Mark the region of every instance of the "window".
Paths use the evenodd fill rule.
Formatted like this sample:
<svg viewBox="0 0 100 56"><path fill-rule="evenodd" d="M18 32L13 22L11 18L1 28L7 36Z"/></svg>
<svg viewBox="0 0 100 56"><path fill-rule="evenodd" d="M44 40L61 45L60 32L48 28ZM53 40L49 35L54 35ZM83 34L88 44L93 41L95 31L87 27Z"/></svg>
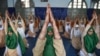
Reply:
<svg viewBox="0 0 100 56"><path fill-rule="evenodd" d="M25 18L29 18L28 17L30 14L31 13L34 15L35 14L34 9L34 1L32 0L20 0L22 5L22 7L24 10L24 14Z"/></svg>
<svg viewBox="0 0 100 56"><path fill-rule="evenodd" d="M94 4L94 9L100 9L100 1Z"/></svg>
<svg viewBox="0 0 100 56"><path fill-rule="evenodd" d="M72 2L71 1L68 7L69 8L73 7L72 6Z"/></svg>
<svg viewBox="0 0 100 56"><path fill-rule="evenodd" d="M68 6L68 8L86 8L86 4L85 1L81 0L74 0L70 2Z"/></svg>
<svg viewBox="0 0 100 56"><path fill-rule="evenodd" d="M41 0L41 2L48 2L48 0Z"/></svg>
<svg viewBox="0 0 100 56"><path fill-rule="evenodd" d="M22 4L22 7L29 8L30 6L30 0L21 0Z"/></svg>

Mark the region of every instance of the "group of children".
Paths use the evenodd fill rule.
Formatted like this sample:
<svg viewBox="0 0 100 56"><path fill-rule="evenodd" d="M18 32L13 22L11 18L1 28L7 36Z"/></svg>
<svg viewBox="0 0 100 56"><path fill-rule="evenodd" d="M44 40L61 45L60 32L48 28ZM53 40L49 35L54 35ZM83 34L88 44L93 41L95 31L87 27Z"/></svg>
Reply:
<svg viewBox="0 0 100 56"><path fill-rule="evenodd" d="M20 15L20 13L18 13L18 15L15 19L14 15L11 17L9 17L9 14L7 10L5 13L5 19L2 19L2 17L0 17L0 48L6 47L4 54L4 56L24 56L27 49L28 47L29 49L29 45L27 40L26 37L31 37L35 38L37 34L35 33L38 32L40 28L41 30L41 32L40 32L34 48L32 49L33 55L34 56L68 56L69 53L68 50L66 52L66 47L64 45L64 41L62 40L62 36L66 37L65 38L65 39L69 39L70 44L71 42L72 47L76 52L75 51L76 55L77 56L98 56L95 54L95 50L97 49L100 50L100 24L99 22L100 20L95 11L93 12L92 19L89 21L85 19L87 18L78 19L78 16L77 19L72 19L74 20L69 19L69 17L66 18L65 21L61 20L55 20L51 9L49 4L48 4L45 17L44 24L43 24L41 29L40 25L41 26L40 18L38 18L34 19L34 15L33 17L32 12L28 19L27 21L27 19L23 19ZM27 34L25 34L25 31L28 30ZM65 32L62 34L60 34L60 32Z"/></svg>

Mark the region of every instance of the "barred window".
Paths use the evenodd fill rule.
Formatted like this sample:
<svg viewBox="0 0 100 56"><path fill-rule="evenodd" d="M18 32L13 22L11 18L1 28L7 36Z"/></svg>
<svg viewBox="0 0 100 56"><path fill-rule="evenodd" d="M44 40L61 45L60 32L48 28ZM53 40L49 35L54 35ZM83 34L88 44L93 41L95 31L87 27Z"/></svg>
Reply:
<svg viewBox="0 0 100 56"><path fill-rule="evenodd" d="M85 1L81 0L74 0L70 2L68 6L68 8L86 8L86 4Z"/></svg>

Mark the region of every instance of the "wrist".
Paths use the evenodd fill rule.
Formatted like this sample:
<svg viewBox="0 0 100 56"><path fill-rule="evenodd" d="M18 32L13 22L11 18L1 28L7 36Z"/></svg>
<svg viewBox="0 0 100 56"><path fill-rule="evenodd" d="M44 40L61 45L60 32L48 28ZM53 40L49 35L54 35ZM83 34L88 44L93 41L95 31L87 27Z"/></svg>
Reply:
<svg viewBox="0 0 100 56"><path fill-rule="evenodd" d="M44 40L46 38L42 37L39 37L39 39Z"/></svg>

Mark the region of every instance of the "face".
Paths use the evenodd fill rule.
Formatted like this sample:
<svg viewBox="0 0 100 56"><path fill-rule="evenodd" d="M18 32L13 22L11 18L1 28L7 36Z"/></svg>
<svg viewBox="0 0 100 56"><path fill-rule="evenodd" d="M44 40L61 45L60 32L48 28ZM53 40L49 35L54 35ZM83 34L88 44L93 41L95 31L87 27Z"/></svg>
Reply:
<svg viewBox="0 0 100 56"><path fill-rule="evenodd" d="M30 21L30 23L33 23L33 21Z"/></svg>
<svg viewBox="0 0 100 56"><path fill-rule="evenodd" d="M51 30L49 33L48 31L48 35L51 35L49 36L53 35L53 33Z"/></svg>
<svg viewBox="0 0 100 56"><path fill-rule="evenodd" d="M12 21L13 22L15 22L14 18Z"/></svg>
<svg viewBox="0 0 100 56"><path fill-rule="evenodd" d="M82 23L81 21L81 25L84 25L83 21Z"/></svg>
<svg viewBox="0 0 100 56"><path fill-rule="evenodd" d="M75 27L75 30L78 30L79 27Z"/></svg>
<svg viewBox="0 0 100 56"><path fill-rule="evenodd" d="M12 34L13 33L9 31L8 33L11 37Z"/></svg>
<svg viewBox="0 0 100 56"><path fill-rule="evenodd" d="M0 25L0 29L2 26L3 25Z"/></svg>
<svg viewBox="0 0 100 56"><path fill-rule="evenodd" d="M69 23L66 24L69 25Z"/></svg>
<svg viewBox="0 0 100 56"><path fill-rule="evenodd" d="M93 34L93 30L91 28L88 32L89 35L92 35Z"/></svg>
<svg viewBox="0 0 100 56"><path fill-rule="evenodd" d="M71 24L68 22L65 24L68 26Z"/></svg>
<svg viewBox="0 0 100 56"><path fill-rule="evenodd" d="M18 24L18 27L21 28L23 26L20 24Z"/></svg>

